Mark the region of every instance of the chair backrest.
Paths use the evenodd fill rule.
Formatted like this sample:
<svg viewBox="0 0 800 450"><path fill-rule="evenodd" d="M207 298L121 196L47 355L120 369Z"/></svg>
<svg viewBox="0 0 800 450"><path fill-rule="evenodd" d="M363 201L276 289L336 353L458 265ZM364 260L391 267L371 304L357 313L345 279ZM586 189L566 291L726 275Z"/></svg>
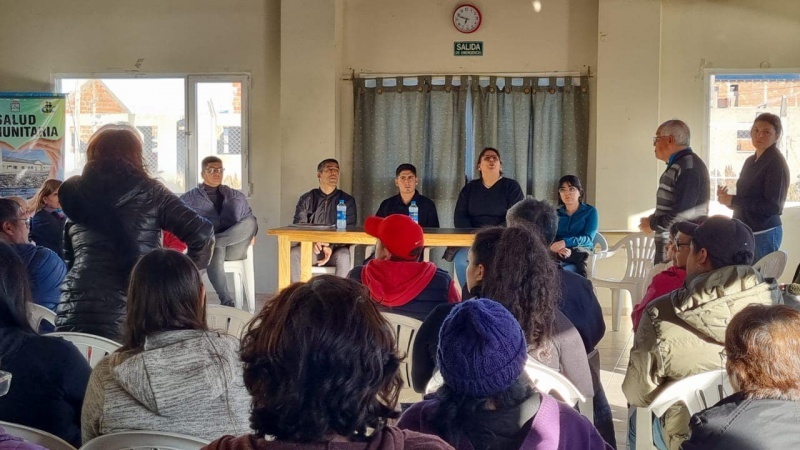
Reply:
<svg viewBox="0 0 800 450"><path fill-rule="evenodd" d="M0 426L9 434L13 436L19 437L31 443L36 444L51 450L76 450L74 447L62 439L50 433L41 430L26 426L8 422L0 421Z"/></svg>
<svg viewBox="0 0 800 450"><path fill-rule="evenodd" d="M752 266L753 268L761 273L764 278L773 278L777 280L782 274L786 267L788 256L786 252L778 250L764 256Z"/></svg>
<svg viewBox="0 0 800 450"><path fill-rule="evenodd" d="M253 319L254 315L248 312L233 307L218 305L207 305L206 320L209 328L223 331L240 339L244 333L249 322Z"/></svg>
<svg viewBox="0 0 800 450"><path fill-rule="evenodd" d="M655 242L654 238L651 234L639 233L631 233L622 238L611 250L615 250L621 248L625 248L627 255L627 266L625 271L624 280L642 280L646 277L648 272L653 266L653 260L655 253Z"/></svg>
<svg viewBox="0 0 800 450"><path fill-rule="evenodd" d="M607 240L601 233L597 232L593 240L593 244L592 248L594 253L600 252L607 251L609 247Z"/></svg>
<svg viewBox="0 0 800 450"><path fill-rule="evenodd" d="M382 314L391 325L395 334L397 348L399 353L406 356L400 367L400 371L403 382L403 388L400 394L400 403L412 403L421 400L421 394L414 391L411 381L411 364L413 360L413 344L422 321L398 314L383 312Z"/></svg>
<svg viewBox="0 0 800 450"><path fill-rule="evenodd" d="M195 437L175 433L151 431L126 431L98 436L82 446L80 450L193 450L197 450L209 444L209 442Z"/></svg>
<svg viewBox="0 0 800 450"><path fill-rule="evenodd" d="M37 304L30 303L28 306L29 320L31 327L35 330L39 330L42 322L48 322L55 328L56 313L47 308Z"/></svg>
<svg viewBox="0 0 800 450"><path fill-rule="evenodd" d="M719 400L734 392L729 382L727 374L724 370L713 370L684 378L667 384L649 406L636 408L636 448L640 450L647 450L656 448L653 444L653 414L657 417L662 417L670 406L680 402L684 404L688 410L690 415L694 414L716 404Z"/></svg>
<svg viewBox="0 0 800 450"><path fill-rule="evenodd" d="M75 345L87 360L92 368L106 356L117 350L122 345L110 339L90 334L74 332L55 332L44 335L48 337L61 337Z"/></svg>
<svg viewBox="0 0 800 450"><path fill-rule="evenodd" d="M653 401L650 408L656 416L661 417L673 403L683 402L692 415L714 405L720 400L734 392L730 385L727 373L723 370L713 370L688 377L669 384Z"/></svg>
<svg viewBox="0 0 800 450"><path fill-rule="evenodd" d="M587 400L570 381L557 371L540 363L528 356L525 367L525 371L535 387L541 392L550 395L554 395L559 399L571 405L576 405L581 402L585 402Z"/></svg>

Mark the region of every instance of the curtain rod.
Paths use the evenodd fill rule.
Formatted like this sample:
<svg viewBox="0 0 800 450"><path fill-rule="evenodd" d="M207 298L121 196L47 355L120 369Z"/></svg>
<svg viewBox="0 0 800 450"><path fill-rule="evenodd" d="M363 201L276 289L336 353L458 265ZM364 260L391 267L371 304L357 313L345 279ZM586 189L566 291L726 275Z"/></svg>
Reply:
<svg viewBox="0 0 800 450"><path fill-rule="evenodd" d="M354 70L348 75L342 75L342 80L347 81L351 81L357 78L367 79L378 78L390 78L405 77L426 76L439 77L450 76L454 77L467 76L490 77L509 77L513 78L530 77L555 77L578 76L586 76L593 79L590 65L585 75L578 71L554 71L548 72L518 73L492 72L467 74L467 73L458 74L450 73L407 73L403 74L387 73L368 73L364 72L356 74Z"/></svg>

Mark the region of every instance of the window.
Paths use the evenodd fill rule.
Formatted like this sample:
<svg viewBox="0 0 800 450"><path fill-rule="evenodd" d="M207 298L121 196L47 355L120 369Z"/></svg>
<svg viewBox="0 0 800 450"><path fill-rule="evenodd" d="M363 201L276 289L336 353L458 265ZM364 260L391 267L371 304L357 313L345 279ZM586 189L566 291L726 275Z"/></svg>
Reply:
<svg viewBox="0 0 800 450"><path fill-rule="evenodd" d="M752 155L755 149L750 138L750 131L754 120L760 113L769 112L780 116L783 128L783 134L777 144L790 169L790 186L787 202L800 202L800 155L798 151L800 143L800 127L793 126L800 118L800 72L790 73L763 72L731 73L714 72L709 74L708 129L708 166L711 178L712 199L715 199L717 185L726 185L731 193L735 192L736 182L745 159ZM729 211L726 207L715 211L712 207L712 213Z"/></svg>
<svg viewBox="0 0 800 450"><path fill-rule="evenodd" d="M200 165L203 158L213 155L221 158L226 169L224 183L248 193L247 174L247 114L249 77L245 75L136 76L112 75L98 78L66 76L56 76L56 89L67 94L67 134L64 153L65 177L80 174L86 162L86 151L90 136L103 124L122 121L129 122L139 130L143 139L143 157L150 174L159 179L174 192L182 193L194 187L200 180Z"/></svg>

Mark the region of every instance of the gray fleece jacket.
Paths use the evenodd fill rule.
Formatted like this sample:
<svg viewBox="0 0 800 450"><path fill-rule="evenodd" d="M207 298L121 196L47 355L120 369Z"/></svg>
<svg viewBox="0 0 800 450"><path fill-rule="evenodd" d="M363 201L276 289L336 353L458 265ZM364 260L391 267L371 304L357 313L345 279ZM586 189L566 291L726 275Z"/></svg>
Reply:
<svg viewBox="0 0 800 450"><path fill-rule="evenodd" d="M243 383L241 362L238 357L239 341L234 337L213 331L180 330L159 333L148 337L141 353L114 353L102 360L92 371L82 409L82 438L84 443L97 436L127 430L146 430L174 432L193 436L211 441L225 434L239 435L249 432L250 397Z"/></svg>

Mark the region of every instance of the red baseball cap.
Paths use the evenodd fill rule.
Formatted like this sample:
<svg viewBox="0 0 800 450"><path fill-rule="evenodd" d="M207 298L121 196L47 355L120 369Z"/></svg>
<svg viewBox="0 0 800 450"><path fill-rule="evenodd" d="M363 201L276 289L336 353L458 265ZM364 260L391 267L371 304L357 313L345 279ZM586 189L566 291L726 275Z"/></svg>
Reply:
<svg viewBox="0 0 800 450"><path fill-rule="evenodd" d="M371 216L366 219L364 227L366 233L379 239L391 254L397 258L409 260L417 260L423 250L424 244L424 237L422 228L407 215L399 214L394 214L384 218L375 216Z"/></svg>

